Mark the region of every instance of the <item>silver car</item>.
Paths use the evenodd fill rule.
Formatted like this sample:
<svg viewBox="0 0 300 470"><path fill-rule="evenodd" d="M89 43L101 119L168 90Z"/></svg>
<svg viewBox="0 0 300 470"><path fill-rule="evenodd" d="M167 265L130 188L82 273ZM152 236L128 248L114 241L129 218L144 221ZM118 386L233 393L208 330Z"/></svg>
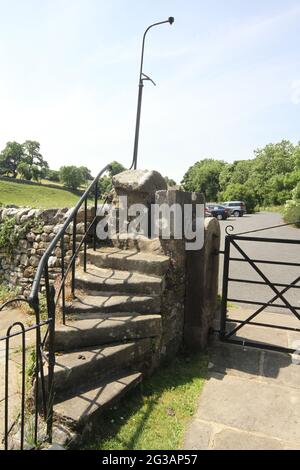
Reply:
<svg viewBox="0 0 300 470"><path fill-rule="evenodd" d="M229 201L223 203L224 206L230 209L231 214L236 217L243 217L243 215L247 213L246 206L244 202L242 201Z"/></svg>

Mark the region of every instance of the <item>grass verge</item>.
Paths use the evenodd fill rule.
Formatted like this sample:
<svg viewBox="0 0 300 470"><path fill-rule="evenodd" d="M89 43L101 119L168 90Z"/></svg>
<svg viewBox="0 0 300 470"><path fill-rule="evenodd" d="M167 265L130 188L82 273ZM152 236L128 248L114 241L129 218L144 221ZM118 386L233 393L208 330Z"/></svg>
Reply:
<svg viewBox="0 0 300 470"><path fill-rule="evenodd" d="M189 355L181 354L169 364L162 366L149 378L144 381L141 385L131 392L115 407L103 413L93 433L93 437L81 448L96 450L174 450L182 448L184 435L188 421L196 411L199 395L205 380L207 368L207 357L202 354Z"/></svg>
<svg viewBox="0 0 300 470"><path fill-rule="evenodd" d="M6 181L0 181L0 205L11 205L11 204L22 207L43 208L41 209L72 207L77 203L80 198L80 195L68 190L51 188L40 186L36 186Z"/></svg>
<svg viewBox="0 0 300 470"><path fill-rule="evenodd" d="M283 215L284 211L284 205L279 205L281 206L274 206L260 207L260 211L269 212L279 213L279 214Z"/></svg>

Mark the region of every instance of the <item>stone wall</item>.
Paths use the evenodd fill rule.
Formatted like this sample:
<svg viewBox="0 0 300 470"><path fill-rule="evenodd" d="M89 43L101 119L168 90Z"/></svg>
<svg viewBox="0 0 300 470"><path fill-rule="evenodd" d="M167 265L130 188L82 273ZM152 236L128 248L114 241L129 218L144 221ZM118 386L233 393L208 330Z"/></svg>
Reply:
<svg viewBox="0 0 300 470"><path fill-rule="evenodd" d="M38 265L41 258L49 244L54 238L72 209L49 209L45 210L25 208L20 209L12 208L0 208L0 224L7 218L14 218L16 221L15 228L15 232L24 232L24 228L29 227L22 235L11 253L5 248L0 248L0 281L18 290L20 294L27 295L29 294L33 279ZM49 259L49 277L52 281L61 273L61 249L58 245ZM66 266L72 255L72 235L73 227L70 223L64 238L65 260ZM83 212L79 212L77 219L77 246L84 233ZM89 210L89 219L91 216L91 210Z"/></svg>

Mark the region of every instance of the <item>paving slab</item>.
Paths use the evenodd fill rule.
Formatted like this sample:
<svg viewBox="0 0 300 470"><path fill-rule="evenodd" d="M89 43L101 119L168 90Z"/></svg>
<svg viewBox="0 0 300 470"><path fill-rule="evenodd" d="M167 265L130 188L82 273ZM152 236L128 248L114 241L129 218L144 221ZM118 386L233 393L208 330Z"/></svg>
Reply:
<svg viewBox="0 0 300 470"><path fill-rule="evenodd" d="M213 339L209 348L209 375L201 395L197 411L189 426L185 438L184 448L196 450L300 450L300 364L296 362L292 355L219 342Z"/></svg>
<svg viewBox="0 0 300 470"><path fill-rule="evenodd" d="M290 389L264 382L261 382L227 375L219 378L210 378L205 387L202 394L199 407L196 416L207 421L211 421L221 423L225 425L247 431L262 433L277 438L288 440L293 436L293 440L300 440L300 390Z"/></svg>
<svg viewBox="0 0 300 470"><path fill-rule="evenodd" d="M213 434L213 424L203 422L197 419L193 419L189 425L185 438L185 444L183 448L191 450L206 450L209 448L211 437Z"/></svg>
<svg viewBox="0 0 300 470"><path fill-rule="evenodd" d="M277 384L286 385L290 387L294 387L300 389L300 364L293 363L292 355L277 353L278 352L265 351L263 352L262 369L262 376L267 379L271 379L275 380Z"/></svg>
<svg viewBox="0 0 300 470"><path fill-rule="evenodd" d="M250 348L242 348L238 346L226 343L222 343L218 341L214 341L210 348L210 373L217 372L222 374L226 374L230 373L234 375L245 376L258 376L260 373L260 361L261 353L258 349Z"/></svg>
<svg viewBox="0 0 300 470"><path fill-rule="evenodd" d="M285 446L283 442L279 440L266 437L229 429L224 429L215 435L213 440L212 449L215 450L284 450Z"/></svg>
<svg viewBox="0 0 300 470"><path fill-rule="evenodd" d="M259 326L255 326L247 324L241 328L235 333L233 334L231 339L238 341L250 341L262 344L262 349L264 344L268 344L274 346L278 346L288 348L289 345L288 332L283 330L278 330L271 328L263 327ZM227 325L227 331L229 332L234 330L238 326L238 323L228 322Z"/></svg>

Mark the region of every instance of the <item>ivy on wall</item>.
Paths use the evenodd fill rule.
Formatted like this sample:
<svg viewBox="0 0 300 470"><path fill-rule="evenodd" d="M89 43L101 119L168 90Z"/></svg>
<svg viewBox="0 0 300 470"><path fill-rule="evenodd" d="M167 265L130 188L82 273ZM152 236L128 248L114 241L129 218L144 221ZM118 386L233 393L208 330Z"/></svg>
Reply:
<svg viewBox="0 0 300 470"><path fill-rule="evenodd" d="M4 249L8 255L12 255L14 250L17 246L19 242L22 238L25 238L26 234L33 230L37 233L43 233L43 227L41 223L36 218L17 225L16 217L5 217L2 221L0 225L0 249Z"/></svg>

